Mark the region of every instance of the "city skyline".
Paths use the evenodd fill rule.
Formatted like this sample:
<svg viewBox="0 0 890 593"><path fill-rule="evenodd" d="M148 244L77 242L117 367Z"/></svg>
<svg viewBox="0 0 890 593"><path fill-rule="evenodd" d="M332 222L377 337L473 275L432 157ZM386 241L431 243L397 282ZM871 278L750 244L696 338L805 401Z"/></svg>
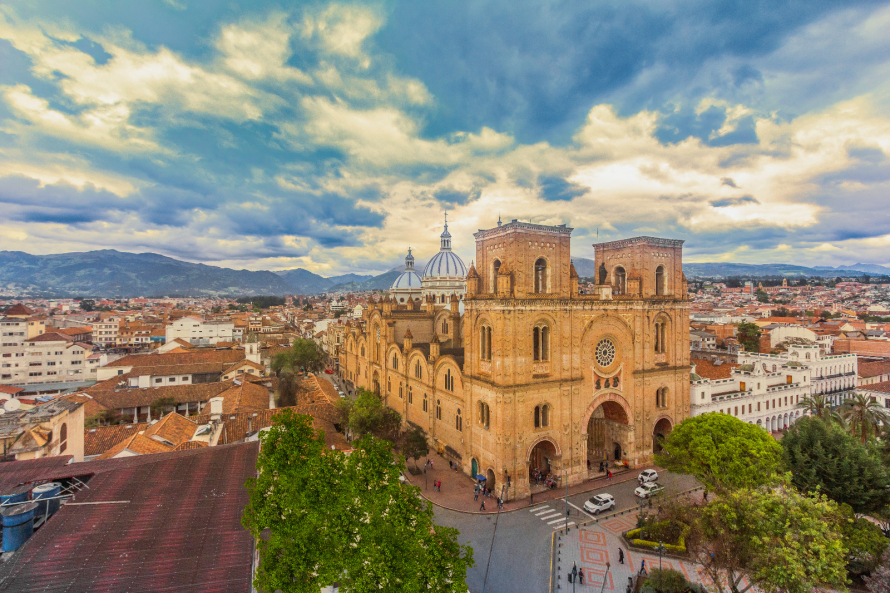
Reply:
<svg viewBox="0 0 890 593"><path fill-rule="evenodd" d="M760 11L724 3L633 5L456 4L425 6L406 3L310 3L299 8L257 3L242 11L229 3L168 1L136 6L85 3L75 11L63 3L8 2L0 11L0 194L7 213L0 225L0 249L41 254L109 248L135 252L151 251L200 263L256 270L302 267L325 276L400 264L410 244L421 260L435 255L446 210L456 251L469 262L473 258L472 232L509 219L574 226L573 254L592 258L590 244L638 234L686 238L686 261L791 262L803 265L886 264L890 233L885 212L890 146L889 7L871 2L845 6L780 4Z"/></svg>

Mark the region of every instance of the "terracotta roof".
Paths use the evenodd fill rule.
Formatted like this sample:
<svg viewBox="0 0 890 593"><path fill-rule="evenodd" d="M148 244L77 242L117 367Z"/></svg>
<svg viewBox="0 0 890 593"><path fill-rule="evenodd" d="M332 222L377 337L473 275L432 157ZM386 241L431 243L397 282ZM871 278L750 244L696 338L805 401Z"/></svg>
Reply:
<svg viewBox="0 0 890 593"><path fill-rule="evenodd" d="M25 340L27 342L72 342L73 338L71 336L65 335L55 332L47 332L36 337Z"/></svg>
<svg viewBox="0 0 890 593"><path fill-rule="evenodd" d="M237 363L236 363L225 370L223 374L227 374L240 368L249 368L259 370L265 373L265 366L246 359Z"/></svg>
<svg viewBox="0 0 890 593"><path fill-rule="evenodd" d="M74 393L61 396L56 399L60 400L71 401L84 404L84 417L87 418L94 416L103 410L107 408L86 393Z"/></svg>
<svg viewBox="0 0 890 593"><path fill-rule="evenodd" d="M254 540L241 524L241 516L249 497L244 485L247 479L256 475L257 442L73 464L61 467L49 467L30 474L45 480L93 474L88 487L77 494L77 502L129 501L125 504L65 505L19 551L0 566L0 590L10 593L41 591L128 591L135 593L154 591L237 593L250 591ZM25 462L10 462L7 471L21 475ZM71 457L47 459L65 461Z"/></svg>
<svg viewBox="0 0 890 593"><path fill-rule="evenodd" d="M310 415L303 407L279 408L253 413L245 413L226 415L224 419L224 426L219 440L219 444L233 443L244 439L249 432L255 432L271 426L274 415L284 410L292 410L298 413ZM338 433L333 423L325 419L313 416L313 427L324 431L326 447L332 446L341 451L351 450L351 446L342 433Z"/></svg>
<svg viewBox="0 0 890 593"><path fill-rule="evenodd" d="M150 425L145 431L145 436L151 436L156 435L172 443L176 446L190 440L198 426L196 423L177 413L170 413L154 424Z"/></svg>
<svg viewBox="0 0 890 593"><path fill-rule="evenodd" d="M106 426L101 426L90 429L86 429L84 435L84 456L100 455L104 453L121 442L130 438L147 427L147 423L140 423L123 425L125 424Z"/></svg>
<svg viewBox="0 0 890 593"><path fill-rule="evenodd" d="M725 362L720 365L715 365L713 361L700 358L693 358L689 361L696 366L695 373L704 378L715 380L731 378L732 369L741 366L737 363L733 363Z"/></svg>
<svg viewBox="0 0 890 593"><path fill-rule="evenodd" d="M890 393L890 381L881 382L862 386L858 389L878 392L885 393Z"/></svg>
<svg viewBox="0 0 890 593"><path fill-rule="evenodd" d="M164 397L172 397L177 404L203 402L222 393L231 387L231 382L214 382L196 384L143 388L95 389L96 386L83 390L108 409L117 409L132 408L138 406L148 406L157 399Z"/></svg>
<svg viewBox="0 0 890 593"><path fill-rule="evenodd" d="M0 393L4 393L14 395L23 391L24 391L24 388L5 385L0 385Z"/></svg>
<svg viewBox="0 0 890 593"><path fill-rule="evenodd" d="M53 332L61 334L71 336L73 336L92 332L92 327L88 326L82 327L60 328L53 328Z"/></svg>
<svg viewBox="0 0 890 593"><path fill-rule="evenodd" d="M239 385L234 385L217 396L223 397L222 414L229 414L239 412L248 412L268 410L270 401L269 391L265 386L248 382L243 382ZM203 408L205 413L209 411L209 403Z"/></svg>
<svg viewBox="0 0 890 593"><path fill-rule="evenodd" d="M197 349L192 351L180 353L157 353L129 355L108 363L107 367L121 367L130 366L134 367L180 365L210 362L227 363L232 364L246 358L243 350L232 350L228 349L218 350L211 350Z"/></svg>
<svg viewBox="0 0 890 593"><path fill-rule="evenodd" d="M34 314L34 311L20 303L17 303L6 310L4 314L8 316L18 316L25 315L29 316Z"/></svg>
<svg viewBox="0 0 890 593"><path fill-rule="evenodd" d="M158 453L172 452L174 446L163 443L159 441L137 433L119 443L98 457L99 460L109 459L126 450L139 455L148 455Z"/></svg>
<svg viewBox="0 0 890 593"><path fill-rule="evenodd" d="M173 451L178 451L198 449L208 446L208 443L204 441L186 441L177 446Z"/></svg>

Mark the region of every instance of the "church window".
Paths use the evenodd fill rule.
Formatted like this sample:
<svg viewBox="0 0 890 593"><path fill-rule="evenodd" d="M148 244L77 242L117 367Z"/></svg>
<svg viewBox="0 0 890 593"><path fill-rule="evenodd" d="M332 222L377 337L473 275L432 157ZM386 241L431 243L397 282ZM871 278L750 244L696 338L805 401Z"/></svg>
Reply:
<svg viewBox="0 0 890 593"><path fill-rule="evenodd" d="M398 358L396 354L394 352L392 359L392 367L393 369L398 370Z"/></svg>
<svg viewBox="0 0 890 593"><path fill-rule="evenodd" d="M477 421L479 425L484 427L484 428L488 429L490 424L490 409L488 404L480 401L478 404L478 416Z"/></svg>
<svg viewBox="0 0 890 593"><path fill-rule="evenodd" d="M418 379L422 379L422 369L420 360L417 360L415 364L415 369L414 373L416 378Z"/></svg>
<svg viewBox="0 0 890 593"><path fill-rule="evenodd" d="M361 348L361 356L364 357L365 355L365 349L363 345Z"/></svg>
<svg viewBox="0 0 890 593"><path fill-rule="evenodd" d="M441 420L441 404L439 399L437 399L436 404L436 418L437 420Z"/></svg>
<svg viewBox="0 0 890 593"><path fill-rule="evenodd" d="M658 266L656 270L655 277L655 291L657 296L661 296L665 294L664 281L664 266Z"/></svg>
<svg viewBox="0 0 890 593"><path fill-rule="evenodd" d="M443 334L447 334L448 332L448 325L447 320L443 320L442 325L442 332Z"/></svg>
<svg viewBox="0 0 890 593"><path fill-rule="evenodd" d="M404 387L402 383L400 383L399 388L399 398L402 399L403 399L403 387Z"/></svg>
<svg viewBox="0 0 890 593"><path fill-rule="evenodd" d="M391 379L389 376L387 379L387 393L391 393Z"/></svg>
<svg viewBox="0 0 890 593"><path fill-rule="evenodd" d="M605 368L610 366L615 360L616 351L614 343L609 338L604 338L596 345L595 355L596 361L599 366Z"/></svg>
<svg viewBox="0 0 890 593"><path fill-rule="evenodd" d="M483 360L491 360L491 330L490 326L484 325L480 328L480 358Z"/></svg>
<svg viewBox="0 0 890 593"><path fill-rule="evenodd" d="M545 361L550 360L550 331L549 326L545 325L537 326L533 329L533 361Z"/></svg>
<svg viewBox="0 0 890 593"><path fill-rule="evenodd" d="M542 294L547 292L547 263L544 258L540 258L535 262L534 281L534 292L537 294Z"/></svg>
<svg viewBox="0 0 890 593"><path fill-rule="evenodd" d="M498 274L502 264L501 261L496 259L493 263L493 267L492 268L493 272L492 281L492 288L491 292L496 292L497 288L497 280Z"/></svg>
<svg viewBox="0 0 890 593"><path fill-rule="evenodd" d="M450 369L447 369L445 375L444 380L445 390L453 392L454 390L454 377L453 377Z"/></svg>
<svg viewBox="0 0 890 593"><path fill-rule="evenodd" d="M666 329L667 325L665 321L661 320L655 323L654 330L654 351L657 353L666 353Z"/></svg>
<svg viewBox="0 0 890 593"><path fill-rule="evenodd" d="M67 448L67 423L62 423L59 436L59 441L61 442L60 449L60 453L63 453Z"/></svg>
<svg viewBox="0 0 890 593"><path fill-rule="evenodd" d="M428 403L427 394L424 394L422 405L423 411L426 412L428 411Z"/></svg>
<svg viewBox="0 0 890 593"><path fill-rule="evenodd" d="M408 389L408 405L413 404L413 390L411 386L409 386Z"/></svg>
<svg viewBox="0 0 890 593"><path fill-rule="evenodd" d="M626 294L626 273L623 267L620 266L615 268L615 277L614 288L615 294L620 295Z"/></svg>
<svg viewBox="0 0 890 593"><path fill-rule="evenodd" d="M667 407L666 399L667 393L667 387L660 387L656 392L656 407L663 408Z"/></svg>
<svg viewBox="0 0 890 593"><path fill-rule="evenodd" d="M545 404L536 406L534 412L534 427L539 428L548 427L550 424L550 404Z"/></svg>
<svg viewBox="0 0 890 593"><path fill-rule="evenodd" d="M455 424L456 430L461 431L462 431L462 418L461 411L458 407L456 414L455 420Z"/></svg>

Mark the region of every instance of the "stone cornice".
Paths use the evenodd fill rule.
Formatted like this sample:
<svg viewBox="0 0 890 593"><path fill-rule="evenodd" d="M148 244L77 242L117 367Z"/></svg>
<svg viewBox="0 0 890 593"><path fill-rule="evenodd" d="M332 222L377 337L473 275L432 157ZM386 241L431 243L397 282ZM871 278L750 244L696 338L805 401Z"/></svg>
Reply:
<svg viewBox="0 0 890 593"><path fill-rule="evenodd" d="M648 236L641 236L620 240L593 244L594 247L601 247L605 249L616 249L623 248L638 244L647 244L659 247L677 248L682 246L686 240L660 238Z"/></svg>
<svg viewBox="0 0 890 593"><path fill-rule="evenodd" d="M501 226L490 229L481 229L473 235L476 240L504 235L520 230L557 235L562 235L569 236L574 229L564 225L552 226L521 222L515 220Z"/></svg>

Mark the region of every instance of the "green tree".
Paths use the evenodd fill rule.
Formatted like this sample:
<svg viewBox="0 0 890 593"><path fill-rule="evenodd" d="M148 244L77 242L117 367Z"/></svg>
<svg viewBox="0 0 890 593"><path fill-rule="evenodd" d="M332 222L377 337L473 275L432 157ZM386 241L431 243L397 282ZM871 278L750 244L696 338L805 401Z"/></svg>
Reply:
<svg viewBox="0 0 890 593"><path fill-rule="evenodd" d="M394 442L398 440L401 424L401 417L399 413L385 406L380 397L370 391L360 389L355 400L341 399L339 405L342 419L341 423L348 428L351 436L357 438L370 434L378 438Z"/></svg>
<svg viewBox="0 0 890 593"><path fill-rule="evenodd" d="M760 344L761 331L760 327L753 323L747 322L742 322L737 325L737 338L740 344L744 347L746 351L753 352L759 352Z"/></svg>
<svg viewBox="0 0 890 593"><path fill-rule="evenodd" d="M791 472L791 483L802 492L819 492L839 503L847 504L857 513L875 512L890 504L890 478L876 448L864 445L834 423L825 421L815 417L802 417L792 425L783 437L781 443L784 467Z"/></svg>
<svg viewBox="0 0 890 593"><path fill-rule="evenodd" d="M706 489L721 492L732 489L751 487L772 483L775 479L780 464L782 449L772 436L758 426L746 423L728 414L708 413L686 419L674 428L664 440L661 453L656 455L656 463L669 471L692 475L705 485Z"/></svg>
<svg viewBox="0 0 890 593"><path fill-rule="evenodd" d="M419 495L419 489L399 482L405 461L393 456L390 443L370 437L358 441L351 455L325 449L323 432L312 429L311 418L286 410L275 415L271 429L264 434L257 462L257 478L248 479L249 501L242 516L242 524L255 537L260 558L253 585L261 591L310 592L338 583L343 592L413 591L466 592L465 574L473 564L472 548L457 543L458 530L434 524L432 506Z"/></svg>
<svg viewBox="0 0 890 593"><path fill-rule="evenodd" d="M847 551L847 572L856 577L871 573L880 565L881 558L888 546L888 540L879 526L864 518L857 518L849 505L840 505L844 520L841 525L841 530Z"/></svg>
<svg viewBox="0 0 890 593"><path fill-rule="evenodd" d="M717 592L743 593L755 586L768 593L810 593L820 587L844 588L848 550L844 543L841 524L843 518L836 504L824 497L806 497L790 487L778 488L741 489L731 492L702 508L687 539L687 548L704 568L716 585Z"/></svg>
<svg viewBox="0 0 890 593"><path fill-rule="evenodd" d="M852 434L859 437L863 445L870 436L877 436L882 425L890 422L890 418L884 408L864 394L856 393L853 397L845 401L841 409L841 415L846 421Z"/></svg>
<svg viewBox="0 0 890 593"><path fill-rule="evenodd" d="M277 407L289 407L298 405L300 388L301 377L291 369L279 373L276 403Z"/></svg>
<svg viewBox="0 0 890 593"><path fill-rule="evenodd" d="M82 299L80 302L80 307L82 311L87 312L91 312L95 310L95 301L91 299Z"/></svg>
<svg viewBox="0 0 890 593"><path fill-rule="evenodd" d="M830 400L822 394L815 394L810 396L807 396L796 404L796 407L804 410L811 415L827 421L830 420L838 420L838 416L832 409Z"/></svg>
<svg viewBox="0 0 890 593"><path fill-rule="evenodd" d="M295 372L309 371L314 372L320 371L323 367L326 356L324 352L318 344L313 340L297 338L289 349L279 353L274 357L271 367L273 372L279 373L284 370L289 370Z"/></svg>
<svg viewBox="0 0 890 593"><path fill-rule="evenodd" d="M413 459L415 462L415 467L417 467L417 461L422 457L429 455L429 446L425 435L420 428L415 427L405 435L404 443L402 450L407 459Z"/></svg>
<svg viewBox="0 0 890 593"><path fill-rule="evenodd" d="M755 292L755 296L759 303L769 303L769 297L767 293L762 289L758 288Z"/></svg>
<svg viewBox="0 0 890 593"><path fill-rule="evenodd" d="M165 396L167 397L156 398L150 405L150 409L153 414L159 416L163 415L168 410L172 408L175 409L177 404L176 400L171 396Z"/></svg>

